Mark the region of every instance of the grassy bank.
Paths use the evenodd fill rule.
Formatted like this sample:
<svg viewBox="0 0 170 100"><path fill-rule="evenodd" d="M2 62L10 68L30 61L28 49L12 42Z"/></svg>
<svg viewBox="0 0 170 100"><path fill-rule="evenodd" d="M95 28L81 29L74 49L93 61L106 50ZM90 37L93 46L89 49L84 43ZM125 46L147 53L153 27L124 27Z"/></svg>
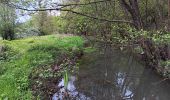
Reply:
<svg viewBox="0 0 170 100"><path fill-rule="evenodd" d="M33 72L33 69L40 69L45 66L51 66L56 60L60 59L61 55L64 54L72 55L74 53L82 49L83 47L83 40L81 37L75 36L54 35L53 35L49 35L51 36L34 37L25 39L10 41L6 41L0 40L0 100L8 99L13 100L32 100L32 92L30 88L31 78L29 77L35 76Z"/></svg>

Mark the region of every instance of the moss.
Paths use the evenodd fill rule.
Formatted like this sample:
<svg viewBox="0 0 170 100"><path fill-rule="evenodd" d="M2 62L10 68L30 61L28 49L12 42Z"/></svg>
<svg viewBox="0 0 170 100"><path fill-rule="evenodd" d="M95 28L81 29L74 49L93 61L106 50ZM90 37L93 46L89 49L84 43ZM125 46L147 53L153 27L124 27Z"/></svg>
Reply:
<svg viewBox="0 0 170 100"><path fill-rule="evenodd" d="M32 92L29 88L29 82L30 82L29 78L30 74L34 74L35 73L31 73L34 68L45 66L49 66L53 63L54 63L56 59L64 53L70 53L73 47L80 48L75 50L79 50L83 48L83 40L81 37L75 36L52 35L47 36L37 37L36 37L34 37L25 39L10 41L6 41L0 40L0 45L4 45L6 49L5 50L1 56L0 63L0 100L3 99L27 100L31 100L32 98Z"/></svg>

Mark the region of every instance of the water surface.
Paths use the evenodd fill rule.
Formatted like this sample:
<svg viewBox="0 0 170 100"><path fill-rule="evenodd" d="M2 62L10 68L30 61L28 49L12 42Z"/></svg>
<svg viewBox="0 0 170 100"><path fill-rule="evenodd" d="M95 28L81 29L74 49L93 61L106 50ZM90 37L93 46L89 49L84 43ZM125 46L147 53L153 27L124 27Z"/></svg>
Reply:
<svg viewBox="0 0 170 100"><path fill-rule="evenodd" d="M152 70L147 68L136 60L132 53L124 53L118 50L114 49L109 46L104 46L102 50L101 51L90 54L85 54L82 59L82 61L80 65L79 72L77 75L70 75L69 82L67 87L68 93L70 96L72 100L170 100L170 83L165 81L160 77L153 72ZM63 96L65 89L63 89L59 92L63 92L63 94L60 93L56 93L53 98L54 100L63 99ZM59 85L63 85L63 81L61 81Z"/></svg>

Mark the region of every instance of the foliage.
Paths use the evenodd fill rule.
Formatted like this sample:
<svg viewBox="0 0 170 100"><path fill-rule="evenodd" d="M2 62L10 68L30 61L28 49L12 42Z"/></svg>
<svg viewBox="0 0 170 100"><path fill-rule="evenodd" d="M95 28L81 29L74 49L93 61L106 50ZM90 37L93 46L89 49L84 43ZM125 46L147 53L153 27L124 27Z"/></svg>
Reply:
<svg viewBox="0 0 170 100"><path fill-rule="evenodd" d="M21 38L26 38L34 36L39 36L40 35L40 31L38 29L31 27L32 28L28 28L25 30L21 30L21 32L17 32L19 33L15 34L15 38L18 38L16 39Z"/></svg>
<svg viewBox="0 0 170 100"><path fill-rule="evenodd" d="M121 29L120 26L113 26L112 33L113 42L123 44L121 45L125 45L129 43L131 44L136 43L138 43L142 37L144 39L149 39L153 42L158 46L159 45L165 44L169 44L170 42L170 36L168 32L164 31L156 31L152 30L154 31L137 30L126 25L126 26L121 25Z"/></svg>
<svg viewBox="0 0 170 100"><path fill-rule="evenodd" d="M60 20L64 20L64 23L60 26L65 26L60 28L66 29L64 30L66 31L75 34L82 35L84 33L88 33L86 34L95 36L99 35L99 37L102 33L102 35L109 34L109 30L108 30L111 24L111 23L95 19L96 18L90 18L86 16L82 16L78 14L71 13L67 12L69 13L62 12L61 17L63 18ZM121 18L120 12L122 12L122 10L119 12L115 12L115 8L119 8L121 6L118 6L118 2L116 1L113 2L109 1L107 3L107 1L103 3L98 3L89 5L81 6L74 7L74 11L82 13L89 16L92 16L105 19L110 19L110 20L114 18L115 17L120 15ZM86 4L87 3L92 2L92 0L80 0L78 3ZM73 1L69 1L65 4L73 3L73 4L78 2ZM72 7L66 7L69 9ZM115 14L112 14L113 13Z"/></svg>
<svg viewBox="0 0 170 100"><path fill-rule="evenodd" d="M164 67L169 67L170 69L170 61L169 60L167 61L162 61L161 60L160 65Z"/></svg>
<svg viewBox="0 0 170 100"><path fill-rule="evenodd" d="M2 3L1 2L0 0L0 13L1 11L0 16L0 34L4 40L5 39L11 40L14 39L14 32L15 24L16 16L15 9L13 9ZM6 1L9 2L11 1Z"/></svg>
<svg viewBox="0 0 170 100"><path fill-rule="evenodd" d="M164 68L163 69L163 71L161 73L164 75L162 76L169 77L170 77L170 61L168 60L166 61L160 61L160 67Z"/></svg>
<svg viewBox="0 0 170 100"><path fill-rule="evenodd" d="M3 99L14 99L29 100L33 99L31 90L29 89L30 81L31 81L29 77L33 69L38 67L40 68L44 66L45 65L51 65L55 60L57 58L63 54L63 52L71 52L72 48L73 47L82 48L83 44L83 42L82 38L75 36L54 35L49 35L51 36L35 37L29 38L21 40L9 41L0 41L0 44L5 46L5 48L6 48L4 52L1 52L1 56L0 58L4 58L0 60L0 69L2 69L0 73L0 98Z"/></svg>

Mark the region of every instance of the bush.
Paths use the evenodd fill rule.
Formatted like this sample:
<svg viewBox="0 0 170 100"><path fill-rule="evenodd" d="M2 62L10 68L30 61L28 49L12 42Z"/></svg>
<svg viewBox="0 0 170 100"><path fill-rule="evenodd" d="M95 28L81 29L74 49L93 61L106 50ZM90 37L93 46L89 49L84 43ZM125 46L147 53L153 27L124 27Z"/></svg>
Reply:
<svg viewBox="0 0 170 100"><path fill-rule="evenodd" d="M16 34L15 37L16 38L23 38L35 36L39 36L40 35L40 31L36 28L30 28L26 30L21 33Z"/></svg>

